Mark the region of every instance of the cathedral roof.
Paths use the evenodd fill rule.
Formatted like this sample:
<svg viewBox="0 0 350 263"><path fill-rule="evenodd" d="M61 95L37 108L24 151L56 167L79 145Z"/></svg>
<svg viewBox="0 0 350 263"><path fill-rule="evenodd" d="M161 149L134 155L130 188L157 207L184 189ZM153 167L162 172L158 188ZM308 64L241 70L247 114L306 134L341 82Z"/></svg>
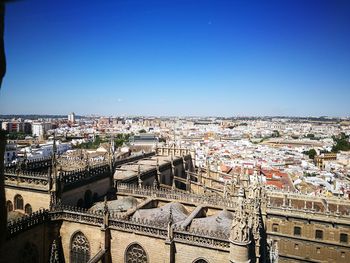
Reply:
<svg viewBox="0 0 350 263"><path fill-rule="evenodd" d="M109 211L125 211L129 210L129 209L137 206L138 204L138 202L136 198L130 196L121 199L109 201L107 201L107 204ZM93 205L89 210L94 211L103 211L104 209L104 202L102 201L103 202L98 202Z"/></svg>
<svg viewBox="0 0 350 263"><path fill-rule="evenodd" d="M158 223L165 224L169 221L170 211L171 208L173 223L177 223L184 220L188 217L189 213L188 212L182 204L178 203L169 203L159 208L145 209L141 209L136 211L132 217L134 219L145 219L149 221L150 222L154 222Z"/></svg>
<svg viewBox="0 0 350 263"><path fill-rule="evenodd" d="M223 210L213 215L202 218L197 218L193 219L191 224L190 227L191 230L206 230L210 232L212 231L215 232L223 232L228 234L230 231L231 226L233 218L233 217L232 213L227 211L228 210Z"/></svg>

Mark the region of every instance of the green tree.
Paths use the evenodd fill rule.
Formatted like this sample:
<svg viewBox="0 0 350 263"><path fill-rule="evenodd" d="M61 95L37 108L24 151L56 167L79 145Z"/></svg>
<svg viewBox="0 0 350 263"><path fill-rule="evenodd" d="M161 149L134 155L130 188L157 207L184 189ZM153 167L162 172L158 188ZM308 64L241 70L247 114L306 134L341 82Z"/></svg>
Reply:
<svg viewBox="0 0 350 263"><path fill-rule="evenodd" d="M338 137L333 136L333 139L335 143L332 148L332 152L347 151L349 151L350 149L349 135L345 135L345 133L341 133Z"/></svg>
<svg viewBox="0 0 350 263"><path fill-rule="evenodd" d="M315 149L311 149L308 151L304 151L303 153L309 156L310 159L314 159L314 158L317 154L316 150Z"/></svg>
<svg viewBox="0 0 350 263"><path fill-rule="evenodd" d="M278 130L274 130L272 136L273 137L280 137L280 134Z"/></svg>

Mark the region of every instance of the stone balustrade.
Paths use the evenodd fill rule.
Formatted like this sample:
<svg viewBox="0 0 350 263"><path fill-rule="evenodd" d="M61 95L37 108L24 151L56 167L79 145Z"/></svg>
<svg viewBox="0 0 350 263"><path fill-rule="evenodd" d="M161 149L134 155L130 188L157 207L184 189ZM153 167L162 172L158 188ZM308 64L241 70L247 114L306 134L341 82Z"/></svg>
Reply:
<svg viewBox="0 0 350 263"><path fill-rule="evenodd" d="M23 217L16 220L9 221L7 229L9 238L14 236L33 227L41 224L46 222L50 220L48 212L48 210L40 210L38 211L33 213L29 215Z"/></svg>
<svg viewBox="0 0 350 263"><path fill-rule="evenodd" d="M103 164L105 165L97 165L94 167L87 169L80 169L72 171L68 171L60 172L59 180L65 184L66 185L73 184L77 182L81 181L85 179L99 176L103 175L107 175L110 173L110 169L109 165Z"/></svg>
<svg viewBox="0 0 350 263"><path fill-rule="evenodd" d="M196 204L203 204L215 206L218 206L235 209L238 204L236 199L232 198L225 198L218 195L214 196L193 194L194 193L189 193L178 190L167 189L163 188L157 189L150 187L145 186L141 188L137 187L138 186L128 184L118 183L117 186L117 194L123 194L138 195L148 197L159 198L163 198L169 200L179 201L191 203Z"/></svg>
<svg viewBox="0 0 350 263"><path fill-rule="evenodd" d="M293 191L278 189L266 189L266 191L267 195L272 196L282 196L287 194L289 198L299 199L303 199L314 200L318 198L319 199L327 199L327 201L341 202L345 202L350 205L350 200L344 197L340 196L334 197L336 196L327 196L327 197L320 193L315 193L317 194L307 192Z"/></svg>

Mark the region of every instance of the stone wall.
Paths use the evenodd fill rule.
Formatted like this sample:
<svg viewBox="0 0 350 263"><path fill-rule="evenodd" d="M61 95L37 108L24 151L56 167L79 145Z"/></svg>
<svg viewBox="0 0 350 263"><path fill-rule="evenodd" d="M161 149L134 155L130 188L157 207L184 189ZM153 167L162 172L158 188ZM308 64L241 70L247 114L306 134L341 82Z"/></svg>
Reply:
<svg viewBox="0 0 350 263"><path fill-rule="evenodd" d="M10 222L5 244L0 248L0 262L32 262L45 263L49 261L50 251L50 246L56 235L59 224L55 223L51 224L49 223L46 211L40 211L17 221L12 224Z"/></svg>
<svg viewBox="0 0 350 263"><path fill-rule="evenodd" d="M24 212L24 208L26 204L30 204L33 212L37 211L40 209L45 209L49 208L50 201L50 197L49 193L32 191L31 189L11 188L6 187L5 190L6 201L10 200L14 207L14 197L18 194L22 196L23 200L23 210L19 210L19 211Z"/></svg>
<svg viewBox="0 0 350 263"><path fill-rule="evenodd" d="M84 196L86 192L86 191L90 190L92 194L93 197L96 192L99 198L100 197L106 195L108 191L109 191L111 187L110 182L110 178L107 177L94 182L93 182L89 184L85 184L68 191L63 192L62 195L62 202L63 204L76 206L78 202L79 198L80 199L84 200Z"/></svg>
<svg viewBox="0 0 350 263"><path fill-rule="evenodd" d="M77 222L67 221L63 221L60 231L60 234L62 238L62 247L64 252L65 262L70 262L70 246L72 237L79 231L84 234L88 241L89 241L91 257L99 252L101 239L100 227L93 226L88 224L84 224Z"/></svg>
<svg viewBox="0 0 350 263"><path fill-rule="evenodd" d="M301 262L311 259L315 262L324 260L328 262L334 262L345 263L350 261L350 240L347 243L340 242L340 233L347 234L349 239L350 239L350 222L347 224L340 224L329 218L329 221L311 221L300 218L290 218L269 215L269 217L266 223L268 237L278 243L278 250L281 258L292 258ZM300 227L301 231L301 235L294 235L294 227ZM316 230L322 231L322 238L316 238ZM314 219L318 219L316 215Z"/></svg>
<svg viewBox="0 0 350 263"><path fill-rule="evenodd" d="M198 259L203 259L207 261L208 262L229 262L229 252L219 250L200 247L192 245L177 243L176 242L175 249L176 247L175 261L180 263L183 262L183 263L187 262L191 263Z"/></svg>
<svg viewBox="0 0 350 263"><path fill-rule="evenodd" d="M169 245L166 245L163 239L132 233L112 230L111 233L112 237L111 244L111 250L112 262L124 262L125 258L125 252L129 245L136 243L140 245L145 251L147 255L148 262L160 262L158 263L166 262L168 263L170 254L169 249Z"/></svg>

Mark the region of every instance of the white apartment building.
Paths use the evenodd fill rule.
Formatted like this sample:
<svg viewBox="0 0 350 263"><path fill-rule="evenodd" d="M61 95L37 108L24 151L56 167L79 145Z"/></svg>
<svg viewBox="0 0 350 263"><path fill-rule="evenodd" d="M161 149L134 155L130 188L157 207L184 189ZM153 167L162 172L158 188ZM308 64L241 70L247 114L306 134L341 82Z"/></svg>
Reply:
<svg viewBox="0 0 350 263"><path fill-rule="evenodd" d="M33 122L32 127L32 135L35 136L40 137L44 136L49 129L51 129L52 125L51 123L45 122Z"/></svg>
<svg viewBox="0 0 350 263"><path fill-rule="evenodd" d="M72 113L68 114L68 121L72 123L75 123L75 114L73 111Z"/></svg>

